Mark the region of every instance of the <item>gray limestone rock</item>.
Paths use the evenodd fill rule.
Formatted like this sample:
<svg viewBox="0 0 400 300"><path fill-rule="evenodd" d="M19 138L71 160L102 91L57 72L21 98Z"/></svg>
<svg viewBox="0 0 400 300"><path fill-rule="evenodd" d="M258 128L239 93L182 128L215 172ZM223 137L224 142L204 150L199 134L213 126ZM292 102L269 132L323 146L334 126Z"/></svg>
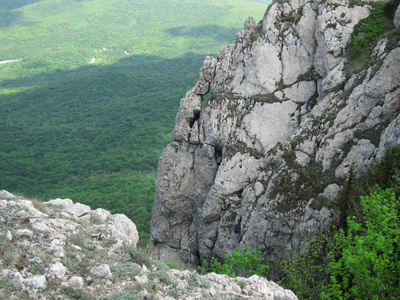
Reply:
<svg viewBox="0 0 400 300"><path fill-rule="evenodd" d="M111 213L105 209L99 208L98 209L90 211L89 213L91 217L91 220L96 223L103 223L107 221L111 216Z"/></svg>
<svg viewBox="0 0 400 300"><path fill-rule="evenodd" d="M343 89L344 84L347 78L345 72L344 73L345 62L343 59L342 62L337 65L322 81L323 89L321 90L325 93L327 93L337 91Z"/></svg>
<svg viewBox="0 0 400 300"><path fill-rule="evenodd" d="M336 184L329 184L325 189L323 193L323 196L330 200L334 200L338 195L341 188Z"/></svg>
<svg viewBox="0 0 400 300"><path fill-rule="evenodd" d="M83 220L65 212L75 205L69 201L56 201L59 205L46 204L51 210L51 215L44 214L38 218L30 200L19 200L11 198L0 200L0 209L7 209L9 220L1 226L5 232L12 232L13 238L5 240L3 244L12 247L13 251L10 255L9 268L0 270L0 279L7 277L12 281L13 289L0 289L0 299L18 299L26 297L44 299L50 295L58 295L62 289L69 287L80 290L84 297L95 298L101 295L118 296L120 291L131 291L140 289L143 297L154 295L153 286L157 285L157 297L161 299L209 299L212 294L218 299L229 298L233 296L244 299L273 299L277 297L284 299L297 299L294 294L265 279L229 278L223 275L216 275L208 277L200 275L195 271L185 271L171 270L164 263L148 258L146 254L135 248L137 241L137 231L135 225L125 215L112 215L107 211L100 209L87 212L90 218ZM203 196L205 179L212 183L210 168L216 173L218 164L222 162L222 158L216 160L214 147L210 145L199 145L192 157L195 165L193 170L202 185L196 181L192 195ZM196 264L196 254L193 246L196 242L196 237L191 232L180 240L181 251L164 245L153 247L158 253L152 253L153 258L160 258L165 261L180 260ZM248 196L248 202L254 203L258 197L262 196L265 190L262 182L258 181L246 187L242 194ZM183 144L178 152L188 150L188 144ZM204 164L204 155L210 158L209 165ZM215 196L222 195L215 187ZM148 266L135 263L143 260ZM17 260L11 262L12 254ZM240 288L245 283L246 289ZM242 158L249 157L246 153ZM33 271L38 274L32 275Z"/></svg>
<svg viewBox="0 0 400 300"><path fill-rule="evenodd" d="M377 154L377 158L380 159L383 157L388 147L393 147L397 145L400 145L400 115L398 115L395 120L392 121L389 125L384 131L381 136L378 153Z"/></svg>
<svg viewBox="0 0 400 300"><path fill-rule="evenodd" d="M361 139L357 144L352 146L351 150L343 161L335 171L335 177L348 178L351 166L354 165L354 169L356 173L362 175L366 173L368 167L372 161L373 156L375 153L375 147L369 140Z"/></svg>
<svg viewBox="0 0 400 300"><path fill-rule="evenodd" d="M75 288L79 288L78 289L83 287L84 283L83 278L79 276L71 276L73 277L69 278L68 282L68 286Z"/></svg>
<svg viewBox="0 0 400 300"><path fill-rule="evenodd" d="M246 30L250 31L254 30L256 23L255 25L255 21L253 17L249 16L246 20L244 24L245 31Z"/></svg>
<svg viewBox="0 0 400 300"><path fill-rule="evenodd" d="M8 230L6 234L6 237L8 241L12 241L13 239L12 233Z"/></svg>
<svg viewBox="0 0 400 300"><path fill-rule="evenodd" d="M55 244L50 244L48 248L51 253L52 253L54 257L60 258L64 258L65 256L65 251L63 247L59 245Z"/></svg>
<svg viewBox="0 0 400 300"><path fill-rule="evenodd" d="M23 282L24 280L24 279L21 273L19 272L12 272L14 273L10 273L9 277L13 280L17 282Z"/></svg>
<svg viewBox="0 0 400 300"><path fill-rule="evenodd" d="M320 2L292 0L284 3L276 2L271 5L259 26L254 29L250 18L246 21L244 29L238 33L233 44L222 48L216 59L207 57L200 73L199 81L181 101L171 142L164 151L160 159L151 227L152 242L149 249L156 257L170 260L192 267L202 260L214 256L223 258L237 247L256 247L274 263L279 263L286 247L296 249L318 229L328 228L336 212L331 204L346 181L350 166L355 165L356 176L365 173L372 161L382 156L387 146L399 144L400 70L400 48L392 40L390 49L388 38L379 41L372 55L371 65L348 76L349 58L343 55L356 23L370 14L371 5L364 3L354 5L341 1L324 1ZM202 108L202 97L210 88L211 96Z"/></svg>
<svg viewBox="0 0 400 300"><path fill-rule="evenodd" d="M31 276L23 280L23 284L28 287L27 291L34 294L36 292L45 290L47 288L48 284L46 277L43 275L33 275L35 276Z"/></svg>
<svg viewBox="0 0 400 300"><path fill-rule="evenodd" d="M59 279L63 278L65 275L67 271L67 269L62 263L58 262L57 262L50 266L49 270L49 274L50 278Z"/></svg>
<svg viewBox="0 0 400 300"><path fill-rule="evenodd" d="M294 102L299 103L306 103L309 99L315 95L316 91L316 83L313 81L301 81L292 85L284 90L285 97Z"/></svg>
<svg viewBox="0 0 400 300"><path fill-rule="evenodd" d="M3 199L13 199L17 197L13 194L7 191L3 190L1 190L0 193L0 198Z"/></svg>
<svg viewBox="0 0 400 300"><path fill-rule="evenodd" d="M399 5L395 13L394 23L396 27L399 27L400 25L400 5Z"/></svg>
<svg viewBox="0 0 400 300"><path fill-rule="evenodd" d="M60 206L66 209L67 208L73 205L73 201L72 200L67 198L66 199L56 198L58 199L53 199L43 203L50 205Z"/></svg>
<svg viewBox="0 0 400 300"><path fill-rule="evenodd" d="M90 268L90 274L96 277L103 278L112 279L113 277L110 268L108 264L103 264L95 266L94 266Z"/></svg>
<svg viewBox="0 0 400 300"><path fill-rule="evenodd" d="M113 225L111 232L111 236L114 238L122 240L124 242L129 245L133 247L136 247L136 245L139 239L138 232L136 228L136 226L129 218L122 214L114 214L116 215L112 215L110 220Z"/></svg>
<svg viewBox="0 0 400 300"><path fill-rule="evenodd" d="M91 211L90 206L79 203L74 203L66 209L66 212L73 216L76 220L77 219L83 216L87 216L87 214Z"/></svg>

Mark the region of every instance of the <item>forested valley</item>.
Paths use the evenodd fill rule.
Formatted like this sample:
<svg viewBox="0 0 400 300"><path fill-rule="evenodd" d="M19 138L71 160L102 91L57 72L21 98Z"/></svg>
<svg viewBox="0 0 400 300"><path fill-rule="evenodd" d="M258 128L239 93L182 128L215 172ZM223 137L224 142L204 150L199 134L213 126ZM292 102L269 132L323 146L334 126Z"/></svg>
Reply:
<svg viewBox="0 0 400 300"><path fill-rule="evenodd" d="M262 17L269 1L233 0L229 1L121 0L1 0L0 8L0 189L43 200L55 198L69 198L95 208L102 207L114 213L124 213L136 223L142 239L148 239L158 159L169 141L180 99L196 82L205 55L216 55L221 47L232 42L247 17L251 14L258 22Z"/></svg>

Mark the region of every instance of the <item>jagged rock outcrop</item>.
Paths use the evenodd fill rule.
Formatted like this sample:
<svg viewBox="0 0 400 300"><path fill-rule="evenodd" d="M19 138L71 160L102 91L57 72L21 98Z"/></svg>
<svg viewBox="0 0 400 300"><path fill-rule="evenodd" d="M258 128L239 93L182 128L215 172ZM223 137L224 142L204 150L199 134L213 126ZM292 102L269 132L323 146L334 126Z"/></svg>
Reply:
<svg viewBox="0 0 400 300"><path fill-rule="evenodd" d="M400 26L400 5L399 5L395 13L394 24L397 28L398 27Z"/></svg>
<svg viewBox="0 0 400 300"><path fill-rule="evenodd" d="M124 215L114 215L103 209L91 210L88 206L78 203L73 203L71 199L55 199L43 203L19 197L5 191L0 191L0 299L9 299L103 299L225 299L229 298L252 299L278 299L294 300L298 298L292 292L284 289L273 282L256 276L234 279L212 273L203 276L194 271L180 271L170 268L162 262L150 259L141 251L137 249L138 235L135 224Z"/></svg>
<svg viewBox="0 0 400 300"><path fill-rule="evenodd" d="M148 249L154 256L188 265L196 265L201 260L215 256L223 258L237 247L256 247L274 262L278 262L286 247L296 249L318 229L327 228L335 214L334 201L347 178L351 166L355 164L355 174L364 174L370 163L383 155L387 146L399 144L400 68L399 35L392 35L379 41L370 58L369 66L351 73L349 59L344 54L355 25L370 14L371 5L367 3L335 0L321 1L291 0L287 2L279 1L271 5L257 27L251 19L246 20L245 29L238 33L234 43L222 49L217 58L207 57L201 70L198 83L181 101L171 142L164 151L160 160L151 229L153 243ZM202 100L209 93L209 99Z"/></svg>

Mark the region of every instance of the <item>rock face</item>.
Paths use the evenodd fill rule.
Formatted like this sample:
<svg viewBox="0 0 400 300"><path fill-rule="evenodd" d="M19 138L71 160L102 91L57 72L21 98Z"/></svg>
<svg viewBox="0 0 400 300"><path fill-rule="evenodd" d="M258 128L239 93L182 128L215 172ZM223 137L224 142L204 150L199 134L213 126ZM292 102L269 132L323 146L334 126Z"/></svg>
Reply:
<svg viewBox="0 0 400 300"><path fill-rule="evenodd" d="M213 256L222 258L238 247L256 247L274 262L278 262L285 247L296 249L319 228L327 228L335 212L332 205L347 178L351 165L355 163L355 172L359 175L365 173L370 163L383 155L387 146L399 144L400 70L399 34L380 40L370 58L370 65L358 71L351 72L349 59L343 55L356 24L370 14L371 6L362 2L354 6L347 1L306 1L291 0L287 2L279 1L271 5L258 26L250 19L246 21L244 30L237 34L235 42L221 50L217 58L206 57L198 82L181 101L171 142L164 151L160 160L151 228L153 244L148 248L154 256L188 265L194 265ZM210 93L208 100L202 98Z"/></svg>
<svg viewBox="0 0 400 300"><path fill-rule="evenodd" d="M399 5L395 13L394 23L396 27L399 27L400 25L400 5Z"/></svg>
<svg viewBox="0 0 400 300"><path fill-rule="evenodd" d="M134 223L123 215L114 215L103 209L92 210L86 205L75 203L69 199L56 199L43 203L17 197L5 191L0 191L0 299L70 299L74 298L87 299L191 299L278 299L294 300L298 298L292 292L284 289L273 282L257 276L246 278L229 278L225 275L209 274L203 276L194 271L180 271L171 269L162 262L148 258L144 252L137 249L138 235Z"/></svg>

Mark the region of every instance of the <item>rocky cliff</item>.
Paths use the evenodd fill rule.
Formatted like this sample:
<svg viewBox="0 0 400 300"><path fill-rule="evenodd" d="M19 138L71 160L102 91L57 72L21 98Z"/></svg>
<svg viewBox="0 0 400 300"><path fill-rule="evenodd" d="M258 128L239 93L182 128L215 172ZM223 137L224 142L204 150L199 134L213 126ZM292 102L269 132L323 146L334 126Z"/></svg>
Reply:
<svg viewBox="0 0 400 300"><path fill-rule="evenodd" d="M212 273L203 276L194 271L181 271L168 267L165 263L149 258L141 251L137 249L138 235L135 224L124 215L120 214L113 215L104 209L91 210L88 206L78 203L73 203L71 199L54 199L44 203L16 196L3 190L0 194L0 299L101 299L105 300L130 299L271 299L294 300L298 298L292 292L284 289L273 282L257 276L246 278L229 278L225 275L219 275Z"/></svg>
<svg viewBox="0 0 400 300"><path fill-rule="evenodd" d="M222 258L238 247L256 247L274 262L278 262L285 248L297 249L302 242L310 238L316 230L328 227L336 213L335 200L347 179L352 165L357 176L365 173L371 162L383 156L388 146L400 144L400 46L399 31L394 29L373 44L373 51L351 56L348 51L353 31L361 20L371 15L373 4L364 1L332 0L320 1L291 0L276 2L269 7L262 21L257 26L252 18L246 20L244 30L238 33L233 44L222 48L217 58L206 57L198 82L181 100L171 141L160 158L151 229L153 244L148 248L154 256L188 265L197 265L199 261L214 256ZM396 3L392 7L390 24L399 26L400 9Z"/></svg>

